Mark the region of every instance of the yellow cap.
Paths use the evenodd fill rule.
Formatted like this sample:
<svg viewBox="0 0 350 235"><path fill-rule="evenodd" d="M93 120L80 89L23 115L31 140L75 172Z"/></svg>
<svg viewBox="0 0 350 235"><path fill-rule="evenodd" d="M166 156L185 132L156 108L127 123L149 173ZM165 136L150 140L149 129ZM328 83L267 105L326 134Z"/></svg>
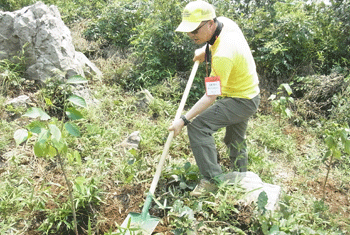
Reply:
<svg viewBox="0 0 350 235"><path fill-rule="evenodd" d="M182 15L182 21L175 31L184 32L191 32L195 30L200 24L203 21L214 19L216 16L214 8L212 5L206 2L201 0L199 0L188 3L185 8Z"/></svg>

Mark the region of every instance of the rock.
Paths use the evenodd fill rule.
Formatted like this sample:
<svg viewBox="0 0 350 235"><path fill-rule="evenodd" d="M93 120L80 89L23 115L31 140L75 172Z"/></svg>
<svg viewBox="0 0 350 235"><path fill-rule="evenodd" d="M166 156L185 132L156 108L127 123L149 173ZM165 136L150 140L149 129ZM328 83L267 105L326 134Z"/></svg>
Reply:
<svg viewBox="0 0 350 235"><path fill-rule="evenodd" d="M253 202L257 202L260 193L265 191L268 197L268 201L265 209L273 211L277 209L281 191L281 186L265 183L264 183L258 175L252 172L230 172L218 178L222 181L227 181L229 185L235 184L239 184L245 189L247 193L244 199L244 204L249 204Z"/></svg>
<svg viewBox="0 0 350 235"><path fill-rule="evenodd" d="M136 96L138 99L136 103L136 107L137 107L144 110L148 108L149 104L154 100L154 98L148 90L142 90L136 94Z"/></svg>
<svg viewBox="0 0 350 235"><path fill-rule="evenodd" d="M137 149L139 148L139 144L141 140L140 132L138 131L136 131L132 133L119 145L125 148L130 149L134 148Z"/></svg>
<svg viewBox="0 0 350 235"><path fill-rule="evenodd" d="M0 59L7 59L11 58L23 49L26 60L26 77L30 79L44 81L51 77L57 77L61 79L68 78L71 76L79 74L85 77L100 76L102 75L101 71L88 60L83 53L76 52L72 40L70 30L65 25L56 6L48 6L41 2L35 4L13 12L0 12Z"/></svg>
<svg viewBox="0 0 350 235"><path fill-rule="evenodd" d="M22 95L20 96L19 96L6 102L5 101L5 105L12 105L14 107L27 107L27 104L31 102L30 97L29 97L26 95Z"/></svg>

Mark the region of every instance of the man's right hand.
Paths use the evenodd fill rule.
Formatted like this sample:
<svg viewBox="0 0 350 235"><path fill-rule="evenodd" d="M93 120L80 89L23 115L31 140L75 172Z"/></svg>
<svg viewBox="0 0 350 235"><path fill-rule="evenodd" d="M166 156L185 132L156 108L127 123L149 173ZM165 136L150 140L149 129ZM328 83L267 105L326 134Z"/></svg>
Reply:
<svg viewBox="0 0 350 235"><path fill-rule="evenodd" d="M193 61L199 61L201 63L205 61L205 46L201 48L200 48L196 50L195 49L195 54L193 58Z"/></svg>

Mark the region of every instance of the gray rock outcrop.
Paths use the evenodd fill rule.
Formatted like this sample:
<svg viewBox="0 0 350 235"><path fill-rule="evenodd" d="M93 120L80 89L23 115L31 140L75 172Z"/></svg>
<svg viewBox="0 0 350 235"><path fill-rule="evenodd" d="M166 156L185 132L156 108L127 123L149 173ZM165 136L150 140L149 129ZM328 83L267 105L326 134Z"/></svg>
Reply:
<svg viewBox="0 0 350 235"><path fill-rule="evenodd" d="M76 52L72 41L71 32L62 20L59 12L56 6L48 6L41 2L35 4L13 12L0 12L0 59L7 59L12 57L18 53L18 51L24 50L26 59L26 77L30 79L43 81L50 77L67 78L74 75L81 75L85 77L100 76L102 75L98 68L86 58L84 54L80 52Z"/></svg>

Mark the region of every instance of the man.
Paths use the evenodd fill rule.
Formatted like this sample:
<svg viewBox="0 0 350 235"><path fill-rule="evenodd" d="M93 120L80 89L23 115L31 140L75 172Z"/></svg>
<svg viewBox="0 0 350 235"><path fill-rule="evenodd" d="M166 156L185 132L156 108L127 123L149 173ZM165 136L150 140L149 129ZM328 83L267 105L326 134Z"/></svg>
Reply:
<svg viewBox="0 0 350 235"><path fill-rule="evenodd" d="M204 47L195 51L194 61L208 61L209 47L211 52L211 71L210 78L206 78L206 92L189 111L178 120L174 120L168 131L174 131L174 136L178 135L186 124L191 148L195 157L196 162L203 177L200 182L191 193L192 196L198 196L208 192L212 192L217 189L216 180L222 173L221 167L218 163L216 146L212 134L222 127L226 127L226 133L224 141L230 152L231 168L243 172L247 171L248 156L246 151L245 136L248 120L256 111L260 102L259 83L254 60L247 42L242 32L236 23L225 17L216 17L214 7L206 2L199 0L188 3L184 10L181 23L175 31L187 33L192 40L198 45L206 43ZM224 97L216 101L218 96Z"/></svg>

